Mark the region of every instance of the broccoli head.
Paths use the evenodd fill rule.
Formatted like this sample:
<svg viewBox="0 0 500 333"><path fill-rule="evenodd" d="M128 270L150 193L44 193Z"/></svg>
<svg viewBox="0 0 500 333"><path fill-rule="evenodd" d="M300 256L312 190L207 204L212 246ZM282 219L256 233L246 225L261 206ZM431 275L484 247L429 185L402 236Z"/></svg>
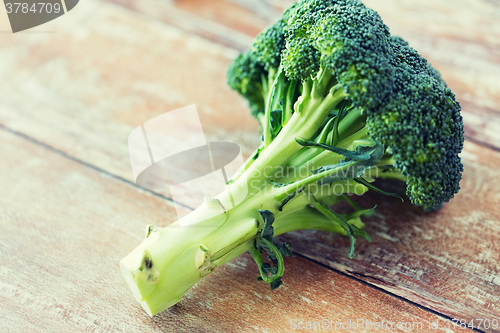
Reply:
<svg viewBox="0 0 500 333"><path fill-rule="evenodd" d="M259 101L247 98L253 110L258 105L271 106L272 110L259 109L262 114L271 113L276 110L277 101L285 101L290 95L286 89L274 89L277 85L286 86L297 79L303 84L297 86L294 96L292 112L301 111L309 98L326 100L333 94L343 93L345 97L330 107L330 112L323 119L341 118L330 131L342 129L344 138L356 131L365 130L365 137L381 144L386 148L384 161L391 159L392 165L398 172L386 173L407 181L407 193L412 202L427 209L439 207L458 192L463 167L458 156L463 146L463 127L459 104L437 71L422 56L400 37L390 35L389 29L375 11L366 7L358 0L302 0L286 11L281 19L260 34L245 55L254 60L252 64L260 71L261 78L254 76L251 70L233 66L229 70L230 86L245 96L243 85L235 85L234 77L242 75L248 79L248 85L262 86L261 81L269 82ZM292 163L314 157L307 149L303 149L291 158ZM345 116L336 109L340 103L351 107ZM264 132L270 128L265 124L272 119L261 116ZM318 141L319 130L307 139ZM268 135L268 145L275 135ZM284 73L275 81L276 74ZM332 124L323 120L323 125Z"/></svg>

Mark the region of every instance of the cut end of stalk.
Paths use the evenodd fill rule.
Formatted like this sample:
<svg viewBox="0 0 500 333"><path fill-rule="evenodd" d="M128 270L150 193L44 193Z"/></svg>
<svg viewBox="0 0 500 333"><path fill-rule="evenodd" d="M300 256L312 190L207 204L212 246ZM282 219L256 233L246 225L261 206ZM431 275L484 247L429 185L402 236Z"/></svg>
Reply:
<svg viewBox="0 0 500 333"><path fill-rule="evenodd" d="M143 251L134 251L128 256L121 260L120 265L124 278L137 301L138 301L149 316L152 316L163 311L179 302L187 289L200 279L198 274L188 286L184 286L183 283L177 284L176 277L172 278L168 272L162 276L147 250ZM191 280L187 277L186 280Z"/></svg>
<svg viewBox="0 0 500 333"><path fill-rule="evenodd" d="M136 275L133 270L127 265L128 261L127 262L128 257L121 260L120 263L121 270L126 282L133 294L136 299L142 306L148 315L152 317L154 314L150 308L147 302L143 300L143 297L141 291L138 286L136 280Z"/></svg>
<svg viewBox="0 0 500 333"><path fill-rule="evenodd" d="M141 244L120 262L120 267L126 282L134 296L148 314L152 316L165 310L179 302L187 290L191 287L210 271L207 262L208 248L202 244L191 241L195 232L207 232L202 228L184 228L173 225L151 233Z"/></svg>

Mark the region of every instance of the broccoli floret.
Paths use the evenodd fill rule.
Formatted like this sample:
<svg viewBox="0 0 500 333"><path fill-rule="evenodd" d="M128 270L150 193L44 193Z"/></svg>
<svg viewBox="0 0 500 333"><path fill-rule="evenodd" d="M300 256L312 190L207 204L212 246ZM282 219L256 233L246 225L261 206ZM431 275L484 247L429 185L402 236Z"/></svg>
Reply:
<svg viewBox="0 0 500 333"><path fill-rule="evenodd" d="M272 25L257 36L249 51L255 60L268 71L278 68L281 61L280 54L285 45L285 37L283 31L283 23L280 21Z"/></svg>
<svg viewBox="0 0 500 333"><path fill-rule="evenodd" d="M263 82L263 78L267 77L267 73L264 68L260 66L252 56L250 52L246 52L239 55L231 64L228 71L228 85L243 96L248 100L251 111L254 116L265 112L265 106L264 102L268 94L267 87L267 82Z"/></svg>
<svg viewBox="0 0 500 333"><path fill-rule="evenodd" d="M252 113L262 124L263 144L228 183L227 190L170 226L151 236L121 263L122 269L137 297L151 315L177 303L188 288L222 264L248 250L258 265L262 279L274 289L280 285L284 269L283 256L291 254L287 244L273 244L273 236L294 230L311 229L333 232L348 236L351 244L348 254L352 257L357 236L369 240L360 217L371 215L373 209L362 210L348 195L360 195L371 189L392 196L371 184L375 178L392 178L406 182L407 194L412 203L425 209L435 209L451 199L458 191L463 168L459 156L463 146L463 126L459 104L437 71L402 38L390 35L389 29L374 10L367 8L358 0L301 0L286 10L280 19L257 36L251 48L236 58L229 68L228 81L230 86L248 100ZM330 206L344 200L354 209L351 213L339 214ZM262 253L267 252L270 262L265 262ZM181 228L194 223L195 228Z"/></svg>
<svg viewBox="0 0 500 333"><path fill-rule="evenodd" d="M410 47L407 41L398 36L390 36L390 43L391 51L394 55L392 61L398 66L405 64L407 65L407 70L414 74L424 73L432 77L438 81L443 85L446 86L446 84L442 79L440 73L431 66L428 61L424 58L414 49Z"/></svg>
<svg viewBox="0 0 500 333"><path fill-rule="evenodd" d="M401 71L396 76L400 88L384 107L382 111L370 114L367 119L367 125L370 137L379 142L383 142L394 159L394 165L407 179L407 194L413 203L428 209L436 208L454 196L459 191L459 183L463 169L460 159L458 155L463 147L463 128L459 105L451 91L433 77L424 74L410 75L406 71Z"/></svg>

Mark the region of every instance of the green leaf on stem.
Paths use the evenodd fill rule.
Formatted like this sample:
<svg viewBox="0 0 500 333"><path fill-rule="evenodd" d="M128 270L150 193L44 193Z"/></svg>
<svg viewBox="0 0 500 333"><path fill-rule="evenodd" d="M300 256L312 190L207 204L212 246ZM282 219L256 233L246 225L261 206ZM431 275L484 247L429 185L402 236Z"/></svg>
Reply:
<svg viewBox="0 0 500 333"><path fill-rule="evenodd" d="M277 289L282 283L281 278L284 272L284 265L283 256L290 256L292 253L287 243L281 244L277 247L273 244L272 240L274 233L274 229L272 225L274 221L274 214L267 210L263 211L259 210L260 215L264 221L264 225L256 240L255 247L249 251L259 268L261 274L258 280L262 280L270 284L271 289ZM262 255L262 251L266 251L268 255L268 259L272 262L273 266L268 263L264 262Z"/></svg>
<svg viewBox="0 0 500 333"><path fill-rule="evenodd" d="M397 194L384 191L378 188L371 184L365 179L362 177L358 177L360 178L354 178L354 181L365 186L369 189L381 194L389 196L397 197L397 198L401 199L402 202L404 202L403 198Z"/></svg>

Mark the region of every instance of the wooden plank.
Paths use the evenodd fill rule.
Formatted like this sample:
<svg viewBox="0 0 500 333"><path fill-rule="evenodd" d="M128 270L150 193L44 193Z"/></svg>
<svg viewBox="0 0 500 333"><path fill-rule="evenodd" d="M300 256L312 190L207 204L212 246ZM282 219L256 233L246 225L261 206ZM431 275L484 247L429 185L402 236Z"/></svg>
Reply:
<svg viewBox="0 0 500 333"><path fill-rule="evenodd" d="M246 49L250 44L252 39L261 29L261 27L266 25L278 15L278 13L271 13L272 17L263 18L250 9L237 4L222 0L212 0L208 1L198 0L165 1L147 0L141 1L129 0L107 0L110 2L124 7L177 27L184 31L196 34L214 42L242 50Z"/></svg>
<svg viewBox="0 0 500 333"><path fill-rule="evenodd" d="M341 236L311 231L292 232L282 237L281 241L289 242L293 250L326 265L453 318L466 319L500 319L500 252L498 245L500 238L500 189L497 184L500 174L500 153L491 150L467 141L462 155L465 169L459 194L437 212L426 213L421 209L413 207L408 201L404 204L398 199L370 193L354 199L364 208L377 206L377 214L365 220L367 233L373 238L372 244L362 240L358 242L355 257L351 260L347 258L348 240ZM404 195L404 187L399 183L378 182L381 187Z"/></svg>
<svg viewBox="0 0 500 333"><path fill-rule="evenodd" d="M57 34L37 35L0 35L3 47L0 51L3 60L0 64L0 123L19 132L27 134L76 158L131 181L126 140L131 130L143 122L167 111L194 103L198 104L207 138L214 141L225 140L241 143L247 155L258 142L257 125L247 114L244 102L224 85L225 66L235 54L234 50L212 43L130 12L117 6L97 1L89 0L72 15L53 21L46 27L55 30ZM483 221L478 215L467 215L467 210L483 207L488 215L495 206L481 206L478 197L483 193L487 200L492 200L488 192L472 192L478 196L457 201L459 215L448 215L447 220L462 221L468 216L472 222ZM481 305L480 309L474 308L468 311L483 311L481 301L490 302L495 293L487 293L477 300L456 301L459 307L464 304ZM395 246L389 239L378 239L386 245L383 254L389 255ZM487 177L474 184L480 189L495 184ZM369 269L378 257L371 257L360 269L361 275ZM426 267L433 272L438 272L441 262L433 260ZM492 259L487 259L480 271L492 272ZM399 214L405 218L420 214L409 208L410 216L398 211L389 217ZM485 150L476 160L496 155ZM345 258L345 244L341 245L338 258ZM479 174L482 167L479 161L474 170L474 174ZM490 306L485 314L496 313L497 308ZM440 242L431 250L441 254ZM456 282L443 275L436 280ZM468 263L464 272L476 272ZM451 246L454 239L448 236L446 246ZM490 237L497 237L493 229L488 229ZM396 258L398 264L405 261L407 257ZM453 291L449 289L444 296L448 298ZM446 298L451 312L456 311ZM494 115L488 122L494 127ZM486 214L488 220L498 221ZM485 132L481 127L478 133ZM455 262L459 259L446 259ZM453 252L458 258L460 253Z"/></svg>
<svg viewBox="0 0 500 333"><path fill-rule="evenodd" d="M225 75L227 66L236 55L235 51L149 19L112 4L93 0L85 2L68 20L66 16L47 24L46 29L58 32L50 34L16 35L0 35L1 49L0 78L0 124L33 137L72 156L130 181L134 181L130 164L127 141L132 130L144 122L162 114L192 104L196 104L207 141L228 141L238 143L246 158L258 144L257 123L246 110L246 102L227 87Z"/></svg>
<svg viewBox="0 0 500 333"><path fill-rule="evenodd" d="M424 332L431 332L427 322L439 320L443 327L450 322L413 305L319 266L299 257L287 258L287 273L284 286L272 292L265 283L255 281L258 271L249 255L238 257L207 277L190 290L179 304L153 318L148 317L133 297L121 276L119 261L141 241L145 225L153 222L163 226L174 220L173 208L170 202L71 160L4 130L0 130L0 157L0 220L2 231L0 235L0 331L5 332L87 331L92 332L239 332L243 331L276 332L292 331L294 318L305 323L325 319L335 322L346 322L361 319L373 322L422 323Z"/></svg>

